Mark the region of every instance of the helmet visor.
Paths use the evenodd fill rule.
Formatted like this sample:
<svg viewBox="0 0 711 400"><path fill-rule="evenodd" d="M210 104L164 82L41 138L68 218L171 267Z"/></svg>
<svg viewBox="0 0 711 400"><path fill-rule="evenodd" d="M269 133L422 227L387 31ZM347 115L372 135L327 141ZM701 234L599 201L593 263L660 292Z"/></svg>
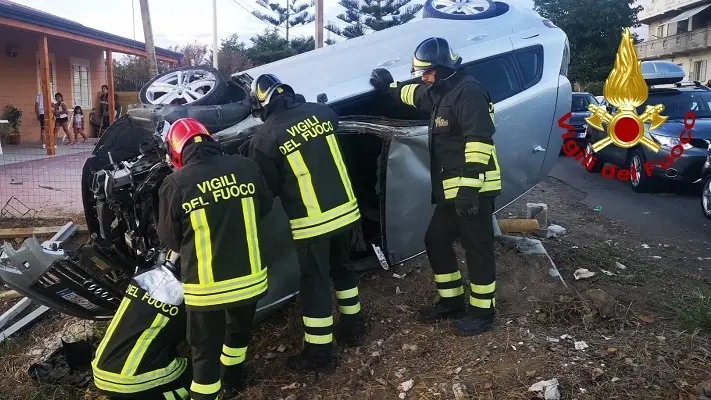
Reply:
<svg viewBox="0 0 711 400"><path fill-rule="evenodd" d="M413 78L417 78L421 77L424 73L429 71L434 68L433 64L429 62L420 60L413 56L411 67L411 75Z"/></svg>

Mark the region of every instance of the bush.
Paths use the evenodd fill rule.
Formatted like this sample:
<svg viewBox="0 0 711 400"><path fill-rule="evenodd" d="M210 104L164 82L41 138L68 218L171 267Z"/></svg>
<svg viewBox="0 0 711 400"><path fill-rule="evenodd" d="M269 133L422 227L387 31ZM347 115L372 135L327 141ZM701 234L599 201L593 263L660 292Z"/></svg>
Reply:
<svg viewBox="0 0 711 400"><path fill-rule="evenodd" d="M21 120L22 116L22 111L16 107L8 104L5 108L4 117L2 118L8 120L10 127L15 135L17 134L20 126L22 122Z"/></svg>

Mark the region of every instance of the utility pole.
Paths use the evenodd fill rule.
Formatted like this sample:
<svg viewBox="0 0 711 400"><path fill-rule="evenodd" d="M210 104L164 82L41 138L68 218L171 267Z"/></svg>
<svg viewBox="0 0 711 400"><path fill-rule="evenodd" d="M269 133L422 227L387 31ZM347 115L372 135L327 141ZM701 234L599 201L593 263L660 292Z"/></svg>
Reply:
<svg viewBox="0 0 711 400"><path fill-rule="evenodd" d="M217 22L217 0L213 0L213 66L216 70L218 67L218 45Z"/></svg>
<svg viewBox="0 0 711 400"><path fill-rule="evenodd" d="M316 31L315 34L316 44L316 48L322 48L324 43L323 36L324 26L323 27L324 20L323 22L324 5L323 0L316 0L316 6L315 15L316 13L315 24Z"/></svg>
<svg viewBox="0 0 711 400"><path fill-rule="evenodd" d="M146 47L147 58L150 78L156 77L158 73L156 55L149 9L148 0L139 0L144 33L144 39Z"/></svg>

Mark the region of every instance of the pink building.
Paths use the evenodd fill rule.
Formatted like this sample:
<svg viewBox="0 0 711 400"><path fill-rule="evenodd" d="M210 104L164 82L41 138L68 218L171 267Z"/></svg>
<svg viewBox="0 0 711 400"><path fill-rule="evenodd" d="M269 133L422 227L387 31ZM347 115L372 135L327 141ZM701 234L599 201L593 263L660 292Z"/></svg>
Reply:
<svg viewBox="0 0 711 400"><path fill-rule="evenodd" d="M113 103L113 70L111 60L114 52L146 57L145 44L84 26L78 23L6 0L0 0L0 52L0 115L6 105L12 105L22 110L21 142L40 142L40 124L35 115L35 103L38 93L44 93L44 108L48 111L52 109L49 101L54 101L54 93L61 92L68 107L81 106L87 119L92 108L98 108L98 94L105 83L110 88L109 102ZM156 48L156 58L175 66L180 62L181 54L161 48ZM50 133L54 123L50 112L45 112L45 121ZM47 154L54 154L54 146L47 145Z"/></svg>

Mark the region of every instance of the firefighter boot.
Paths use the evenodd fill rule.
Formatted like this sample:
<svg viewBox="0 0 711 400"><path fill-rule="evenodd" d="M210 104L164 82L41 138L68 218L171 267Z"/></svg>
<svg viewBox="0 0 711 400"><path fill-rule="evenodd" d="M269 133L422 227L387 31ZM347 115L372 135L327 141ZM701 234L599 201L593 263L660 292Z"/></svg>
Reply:
<svg viewBox="0 0 711 400"><path fill-rule="evenodd" d="M301 353L288 357L286 363L288 368L298 373L307 373L313 371L328 373L334 371L336 366L336 361L334 357L332 344L315 345L306 342Z"/></svg>
<svg viewBox="0 0 711 400"><path fill-rule="evenodd" d="M463 296L461 301L451 301L452 299L447 299L448 301L441 299L433 305L431 306L424 307L419 310L417 319L421 322L426 323L436 322L445 319L458 319L464 317L466 314Z"/></svg>
<svg viewBox="0 0 711 400"><path fill-rule="evenodd" d="M460 336L474 336L488 331L492 329L495 315L494 314L486 315L469 313L466 316L454 322L454 326Z"/></svg>
<svg viewBox="0 0 711 400"><path fill-rule="evenodd" d="M254 385L255 383L253 372L249 364L239 364L228 368L222 367L224 372L222 380L224 389L224 399L227 400L234 398L247 388Z"/></svg>
<svg viewBox="0 0 711 400"><path fill-rule="evenodd" d="M364 343L366 331L365 319L361 313L351 314L353 315L342 314L340 318L340 324L339 335L342 341L342 344L346 347L359 347Z"/></svg>

